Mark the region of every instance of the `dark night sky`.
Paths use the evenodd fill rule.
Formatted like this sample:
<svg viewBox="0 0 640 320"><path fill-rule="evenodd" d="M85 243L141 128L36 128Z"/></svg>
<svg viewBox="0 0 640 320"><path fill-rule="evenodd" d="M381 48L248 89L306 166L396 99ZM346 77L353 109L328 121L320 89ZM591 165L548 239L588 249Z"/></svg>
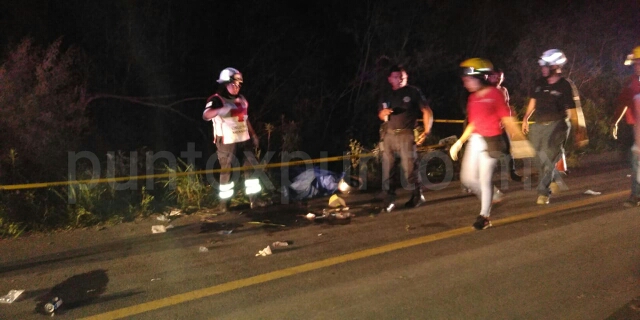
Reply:
<svg viewBox="0 0 640 320"><path fill-rule="evenodd" d="M457 73L457 64L467 57L485 56L507 72L506 86L512 88L516 97L527 94L520 88L525 79L515 67L535 70L536 56L550 46L565 47L573 53L585 54L604 46L612 58L602 63L605 67L640 42L638 0L622 0L605 6L603 1L501 1L495 0L407 1L215 1L129 0L99 1L9 0L0 4L0 54L4 55L27 35L44 47L62 35L65 45L81 47L93 61L89 92L131 96L172 96L174 100L209 96L215 89L215 80L220 70L229 66L239 68L246 76L243 91L251 103L250 116L259 127L265 123L278 123L283 116L300 124L300 135L307 146L311 140L316 148L335 152L344 149L351 136L369 145L374 142L378 123L374 113L375 59L384 54L408 67L412 84L419 86L430 97L437 118L462 118L459 104L464 94ZM111 134L116 121L129 138L112 138L108 148L135 148L141 143L153 145L160 135L167 145L162 147L183 149L187 140L205 146L207 142L196 129L209 130L208 124L198 120L204 101L175 106L178 110L194 119L192 123L157 118L135 106L115 101L103 101L89 107L108 111L93 111L102 119L99 126L103 136ZM533 36L542 29L547 35L571 28L575 36L565 34L560 42L552 36ZM602 33L593 32L594 25L606 26Z"/></svg>

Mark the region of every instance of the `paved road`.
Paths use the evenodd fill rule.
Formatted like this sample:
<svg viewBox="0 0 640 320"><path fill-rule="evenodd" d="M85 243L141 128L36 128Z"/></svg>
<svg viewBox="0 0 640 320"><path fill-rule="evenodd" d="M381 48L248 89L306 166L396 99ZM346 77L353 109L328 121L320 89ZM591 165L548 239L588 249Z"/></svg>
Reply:
<svg viewBox="0 0 640 320"><path fill-rule="evenodd" d="M297 215L316 209L315 205L275 207L258 214L233 214L217 217L217 224L206 224L216 230L202 230L198 215L183 217L172 222L176 227L163 234L150 234L150 227L159 221L147 220L100 230L93 229L1 241L0 249L0 292L16 289L27 290L17 302L0 306L0 319L36 319L43 316L34 312L38 302L54 291L63 292L79 302L65 305L56 317L107 319L120 317L132 319L592 319L640 319L636 300L640 295L640 211L620 205L628 193L628 170L612 156L588 158L564 180L568 187L547 206L535 206L535 191L527 190L526 183L510 183L504 190L509 197L493 209L494 228L476 232L470 227L480 207L476 198L461 193L459 183L452 183L444 189L427 193L428 203L419 208L374 216L369 215L378 205L368 193L344 196L356 216L346 226L309 222ZM293 240L293 246L275 249L272 256L254 257L257 251L277 240ZM285 228L248 224L249 220L262 221L266 219L287 224ZM217 234L216 229L235 229L230 235ZM586 190L598 191L602 195L585 195ZM200 254L199 246L206 246L210 251Z"/></svg>

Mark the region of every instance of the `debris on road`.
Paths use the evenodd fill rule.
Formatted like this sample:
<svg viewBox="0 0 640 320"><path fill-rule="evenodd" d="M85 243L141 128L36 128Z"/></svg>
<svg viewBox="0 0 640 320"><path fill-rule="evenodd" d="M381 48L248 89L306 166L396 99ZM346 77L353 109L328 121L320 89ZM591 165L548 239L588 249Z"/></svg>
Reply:
<svg viewBox="0 0 640 320"><path fill-rule="evenodd" d="M167 231L169 229L173 228L173 224L172 226L171 224L166 226L162 225L156 225L152 226L152 233L156 234L157 233L163 233Z"/></svg>
<svg viewBox="0 0 640 320"><path fill-rule="evenodd" d="M586 191L585 190L584 194L591 195L601 195L601 192L597 192L590 189Z"/></svg>
<svg viewBox="0 0 640 320"><path fill-rule="evenodd" d="M200 246L199 248L199 252L207 252L209 251L207 247L203 246Z"/></svg>
<svg viewBox="0 0 640 320"><path fill-rule="evenodd" d="M152 277L151 282L156 281L158 281L162 279L160 278L153 278Z"/></svg>
<svg viewBox="0 0 640 320"><path fill-rule="evenodd" d="M276 247L281 247L288 246L294 243L292 242L294 241L275 241L277 242L273 242L271 246Z"/></svg>
<svg viewBox="0 0 640 320"><path fill-rule="evenodd" d="M44 305L44 308L45 312L49 313L53 316L55 311L58 309L59 309L63 302L59 297L54 297L54 298Z"/></svg>
<svg viewBox="0 0 640 320"><path fill-rule="evenodd" d="M164 215L160 215L156 218L158 221L167 222L171 220L166 216Z"/></svg>
<svg viewBox="0 0 640 320"><path fill-rule="evenodd" d="M249 224L262 226L271 227L286 227L286 225L271 223L270 221L266 220L261 222L257 221L251 221L247 223Z"/></svg>
<svg viewBox="0 0 640 320"><path fill-rule="evenodd" d="M217 234L224 235L228 235L232 233L234 231L232 230L221 230L217 232Z"/></svg>
<svg viewBox="0 0 640 320"><path fill-rule="evenodd" d="M15 301L25 290L10 290L6 296L0 297L0 303L9 303L9 304Z"/></svg>
<svg viewBox="0 0 640 320"><path fill-rule="evenodd" d="M264 256L271 255L272 253L271 247L269 246L268 246L262 250L261 250L254 256Z"/></svg>
<svg viewBox="0 0 640 320"><path fill-rule="evenodd" d="M174 209L170 211L169 214L170 217L176 216L180 216L182 215L182 211L179 209Z"/></svg>
<svg viewBox="0 0 640 320"><path fill-rule="evenodd" d="M335 194L331 196L328 202L329 207L335 208L338 207L346 207L346 203L344 199L341 198L337 195Z"/></svg>

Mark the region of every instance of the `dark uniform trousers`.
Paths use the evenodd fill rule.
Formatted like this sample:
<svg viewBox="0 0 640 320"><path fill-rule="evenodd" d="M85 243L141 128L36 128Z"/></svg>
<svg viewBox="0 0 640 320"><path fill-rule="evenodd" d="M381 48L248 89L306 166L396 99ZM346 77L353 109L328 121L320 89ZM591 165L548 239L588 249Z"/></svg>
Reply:
<svg viewBox="0 0 640 320"><path fill-rule="evenodd" d="M418 170L419 165L414 137L413 130L409 129L401 129L395 130L387 129L384 138L384 149L382 153L382 190L387 193L387 202L393 202L395 199L396 181L399 180L395 177L399 170L394 170L394 167L399 158L400 163L404 176L401 182L406 189L413 190L413 195L420 194L421 182L420 176Z"/></svg>

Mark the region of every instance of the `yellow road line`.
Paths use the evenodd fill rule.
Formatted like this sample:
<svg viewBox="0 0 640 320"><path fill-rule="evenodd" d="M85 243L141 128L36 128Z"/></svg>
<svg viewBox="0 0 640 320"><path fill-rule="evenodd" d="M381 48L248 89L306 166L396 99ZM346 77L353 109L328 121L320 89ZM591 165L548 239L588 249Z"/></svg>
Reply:
<svg viewBox="0 0 640 320"><path fill-rule="evenodd" d="M474 227L465 227L406 240L330 258L270 272L247 278L171 296L164 298L147 302L84 318L93 320L112 319L124 318L174 305L254 285L319 269L406 248L474 232ZM504 225L538 217L555 212L577 208L596 203L612 200L629 194L629 190L592 197L563 204L538 207L535 211L492 221L493 226Z"/></svg>

